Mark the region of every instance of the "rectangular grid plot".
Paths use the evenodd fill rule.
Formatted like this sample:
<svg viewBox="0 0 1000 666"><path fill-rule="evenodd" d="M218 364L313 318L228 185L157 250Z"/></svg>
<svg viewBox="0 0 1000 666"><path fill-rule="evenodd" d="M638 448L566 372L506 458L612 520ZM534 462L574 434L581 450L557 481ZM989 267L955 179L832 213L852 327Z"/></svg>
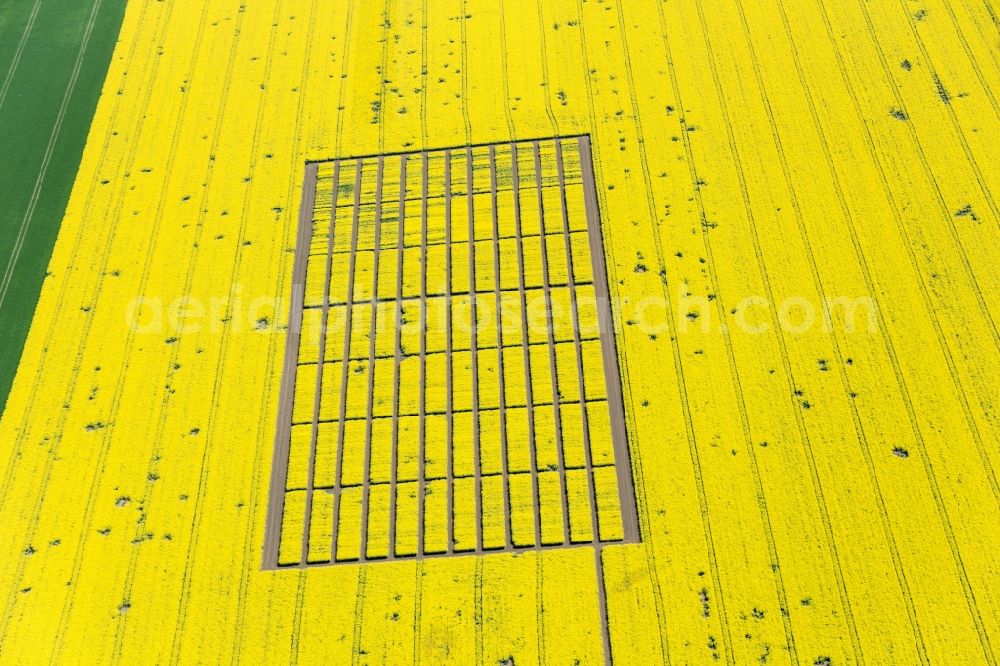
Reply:
<svg viewBox="0 0 1000 666"><path fill-rule="evenodd" d="M274 458L264 557L264 568L634 542L639 536L589 140L580 136L308 163L294 272L292 306Z"/></svg>

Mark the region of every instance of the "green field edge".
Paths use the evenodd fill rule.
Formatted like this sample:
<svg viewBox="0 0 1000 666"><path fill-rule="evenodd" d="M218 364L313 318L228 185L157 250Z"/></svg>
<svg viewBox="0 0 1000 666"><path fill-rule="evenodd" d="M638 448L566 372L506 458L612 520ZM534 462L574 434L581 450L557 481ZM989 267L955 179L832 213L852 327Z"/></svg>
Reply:
<svg viewBox="0 0 1000 666"><path fill-rule="evenodd" d="M0 36L5 44L0 51L0 84L9 83L0 108L0 134L6 137L4 149L0 151L0 261L0 278L10 265L20 239L20 247L0 310L0 414L3 414L39 298L46 271L82 157L83 151L124 17L126 0L95 0L80 2L61 0L24 0L7 5L0 20ZM80 60L75 82L73 76L92 14L94 22ZM64 97L67 101L59 133L54 134ZM40 185L33 211L28 215L36 185ZM49 161L44 177L38 180L47 152Z"/></svg>

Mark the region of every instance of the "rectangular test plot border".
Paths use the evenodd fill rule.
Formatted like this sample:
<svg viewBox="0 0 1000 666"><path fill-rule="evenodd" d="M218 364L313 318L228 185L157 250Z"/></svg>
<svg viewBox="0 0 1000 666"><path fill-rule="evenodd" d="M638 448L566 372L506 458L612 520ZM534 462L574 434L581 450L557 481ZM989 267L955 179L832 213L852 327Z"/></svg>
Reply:
<svg viewBox="0 0 1000 666"><path fill-rule="evenodd" d="M262 566L265 570L419 558L634 543L641 541L615 338L615 330L611 310L599 207L588 134L306 162L295 257L288 332L279 401ZM341 488L340 473L344 447L343 419L340 420L335 488L314 487L318 426L324 365L323 344L330 302L330 267L334 257L334 233L351 236L351 282L353 284L355 251L375 249L376 262L381 252L385 260L402 265L403 226L421 225L423 274L421 300L426 302L427 219L425 205L414 205L415 194L427 202L428 156L445 156L445 223L449 240L452 226L452 206L466 206L470 239L474 233L472 196L483 196L484 183L471 184L473 150L476 149L481 159L484 149L489 149L489 190L485 193L491 196L496 288L495 293L499 299L500 288L497 209L497 148L510 157L514 187L515 223L517 228L518 267L521 272L519 291L524 298L524 258L521 250L522 211L537 205L543 228L549 216L561 218L563 230L555 234L564 236L571 277L573 270L562 148L575 143L583 183L583 198L607 400L588 403L597 409L607 408L610 421L622 535L604 539L598 520L598 503L593 472L605 466L593 462L587 427L587 403L579 403L585 419L584 434L591 526L590 540L569 540L569 501L563 443L557 426L558 466L539 471L534 453L534 426L530 418L531 471L516 473L507 469L503 390L505 353L519 353L518 347L480 350L499 354L501 445L503 448L504 547L484 547L478 418L475 421L475 515L457 516L453 506L455 480L464 476L455 473L451 458L453 436L451 399L448 402L448 473L446 478L448 515L445 519L446 547L424 553L425 514L424 487L430 481L424 478L424 400L421 398L418 507L414 532L418 535L415 553L396 554L396 476L398 463L399 343L402 272L398 272L396 301L396 385L391 393L394 395L389 553L380 557L368 557L364 544L368 541L368 517L365 512L372 487L381 484L371 481L372 427L366 429L364 483L362 485L361 548L357 558L338 559L337 538L344 526L338 525L341 495L349 488ZM309 413L313 414L305 493L305 516L301 531L301 556L297 562L279 561L297 381L315 383L316 393L310 398ZM320 167L334 167L329 241L325 258L318 255L311 259L320 267L326 262L326 282L322 305L319 363L298 357L305 308L307 269L315 218ZM399 198L389 203L394 210L398 206L398 248L357 248L358 211L361 204L375 204L376 238L384 216L396 215L396 210L383 211L382 178L391 177L390 172L399 173ZM560 477L564 538L562 543L542 542L538 478L541 473L556 472ZM514 543L511 535L512 499L510 497L510 477L530 475L533 487L534 544ZM334 509L329 561L310 561L310 509L314 492L333 492ZM538 151L541 146L555 147L562 211L542 210L542 170ZM526 411L530 414L537 409L559 409L559 392L555 384L555 359L552 339L552 316L547 317L548 345L553 376L553 395L539 396ZM582 353L578 303L573 278L570 277L575 347L580 395L583 396L584 357ZM475 545L467 549L454 548L456 520L475 525ZM451 170L452 157L465 160L466 192L452 195ZM360 201L362 169L377 171L375 190L378 201ZM341 183L337 181L343 165L353 167L354 192L337 201ZM347 303L348 308L374 308L374 303L394 295L374 293L379 289L377 274L371 298ZM534 157L534 185L518 175L518 162L530 164ZM542 256L543 289L547 300L549 288L547 260ZM425 388L425 354L422 342L419 356L421 364L421 395ZM345 379L338 397L343 411L348 384ZM492 295L472 288L473 309L476 297L487 299ZM375 353L375 326L373 317L370 352ZM478 393L473 397L473 411L478 416ZM369 425L372 419L371 395L368 396ZM369 376L369 394L372 393L373 374ZM452 266L446 266L450 286ZM525 384L530 395L530 371ZM475 354L475 324L473 324L473 353ZM475 276L470 273L469 285L475 285ZM478 373L473 373L473 388L478 381ZM448 289L444 299L454 298ZM537 203L531 195L537 189ZM522 311L522 325L528 319ZM527 366L527 346L523 346Z"/></svg>

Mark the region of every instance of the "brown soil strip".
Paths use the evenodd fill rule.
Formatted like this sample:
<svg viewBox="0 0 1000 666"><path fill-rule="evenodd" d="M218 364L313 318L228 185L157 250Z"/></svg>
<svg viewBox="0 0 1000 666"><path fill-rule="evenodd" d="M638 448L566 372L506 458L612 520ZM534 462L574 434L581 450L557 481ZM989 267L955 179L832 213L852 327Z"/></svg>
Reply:
<svg viewBox="0 0 1000 666"><path fill-rule="evenodd" d="M496 162L495 146L490 145L489 152L493 244L495 287L495 313L497 337L499 400L500 446L501 450L502 488L504 512L505 550L509 550L513 547L509 488L509 466L507 440L506 407L502 312L502 297L500 276L499 231Z"/></svg>
<svg viewBox="0 0 1000 666"><path fill-rule="evenodd" d="M528 415L530 468L532 476L532 484L535 538L535 546L541 548L541 518L534 418L533 409L533 398L529 347L527 343L529 339L527 317L521 315L521 322L526 387L527 417ZM517 255L519 275L519 289L522 313L526 311L527 305L524 283L524 262L522 236L520 190L520 180L518 166L517 145L511 143L512 159L512 180L514 188L515 233L517 237Z"/></svg>
<svg viewBox="0 0 1000 666"><path fill-rule="evenodd" d="M308 561L309 540L315 475L315 465L322 393L323 365L329 309L329 293L331 281L334 239L337 211L337 201L340 167L339 160L334 166L331 217L328 232L328 243L325 268L324 290L319 341L318 342L318 360L316 376L312 428L310 443L306 492L305 513L303 527L301 562Z"/></svg>
<svg viewBox="0 0 1000 666"><path fill-rule="evenodd" d="M368 160L380 157L388 158L400 156L406 154L413 154L414 150L402 150L379 153L321 158L307 160L307 164L320 163L328 163L338 159L342 161L360 160ZM499 145L494 142L479 142L477 143L465 143L438 147L426 152L439 153L447 151L460 150L464 151L468 148L486 148L492 145ZM505 142L509 145L529 145L535 142L552 142L554 137L547 137L539 137L519 139L515 139ZM586 134L568 134L559 136L564 140L576 140L582 138L590 138Z"/></svg>
<svg viewBox="0 0 1000 666"><path fill-rule="evenodd" d="M422 158L421 219L422 228L421 279L420 340L420 376L418 466L418 493L417 538L417 555L422 558L424 553L424 519L426 486L425 473L426 443L426 342L427 316L427 246L428 224L427 204L428 194L428 153L424 150Z"/></svg>
<svg viewBox="0 0 1000 666"><path fill-rule="evenodd" d="M441 247L447 244L446 241L436 241L428 242L428 247ZM485 189L475 191L475 195L480 196L492 195L492 190ZM404 249L417 249L421 247L420 243L414 244L404 244ZM334 256L349 254L349 249L334 250ZM522 238L537 238L541 235L537 233L524 233ZM506 235L504 236L499 236L497 240L515 240L515 235ZM556 189L558 185L543 185L543 190ZM497 193L507 192L511 192L513 188L498 188ZM561 231L557 232L550 232L546 235L561 235ZM430 197L429 201L436 199L444 199L443 195L439 197ZM581 231L575 231L572 233L586 233ZM317 306L306 306L306 310L310 307L319 307ZM491 293L491 289L485 293Z"/></svg>
<svg viewBox="0 0 1000 666"><path fill-rule="evenodd" d="M632 478L632 469L625 420L622 392L615 341L615 332L611 309L598 203L595 185L589 136L581 136L578 140L584 187L585 207L587 214L593 267L599 329L601 333L606 384L616 462L616 468L624 539L625 543L635 543L640 541L635 493Z"/></svg>
<svg viewBox="0 0 1000 666"><path fill-rule="evenodd" d="M359 158L356 163L351 247L347 295L345 340L343 358L349 357L352 323L352 305L354 289L356 255L358 239L361 185L363 162ZM339 489L342 475L345 440L347 393L349 373L349 363L342 363L342 369L338 439L335 469L335 488ZM332 539L331 550L331 561L336 561L339 531L340 503L340 493L335 491L334 498Z"/></svg>
<svg viewBox="0 0 1000 666"><path fill-rule="evenodd" d="M595 574L597 585L597 597L601 626L604 660L606 664L612 664L612 658L606 585L604 577L597 497L594 477L591 444L589 434L589 417L585 400L581 404L585 460L589 498L591 509L591 520L592 538L594 542ZM583 359L579 331L578 307L574 283L574 270L570 239L568 211L564 183L564 166L561 140L556 140L557 167L562 190L561 196L563 229L568 260L567 266L574 326L574 332L578 377L578 385L581 398L586 397ZM600 234L600 227L591 228L591 234ZM595 271L595 281L603 279Z"/></svg>
<svg viewBox="0 0 1000 666"><path fill-rule="evenodd" d="M476 296L476 270L473 177L473 154L471 146L466 153L466 180L469 247L469 284L471 327L471 351L473 446L475 519L476 523L476 553L483 553L483 528L480 433L478 363L478 318Z"/></svg>
<svg viewBox="0 0 1000 666"><path fill-rule="evenodd" d="M399 417L400 365L403 357L401 346L402 325L403 320L402 309L403 273L404 260L403 243L406 208L406 199L407 155L400 157L400 190L399 215L397 229L397 291L395 321L394 393L393 404L392 445L390 469L389 541L388 556L393 557L395 553L396 533L397 472L398 464Z"/></svg>
<svg viewBox="0 0 1000 666"><path fill-rule="evenodd" d="M446 439L446 451L448 475L447 494L447 553L453 552L454 540L454 463L453 446L454 442L453 401L452 311L451 289L452 281L452 222L451 201L452 197L451 166L451 150L446 150L445 155L445 201L446 273L445 299L446 311Z"/></svg>
<svg viewBox="0 0 1000 666"><path fill-rule="evenodd" d="M296 370L303 309L306 267L308 252L298 251L293 264L293 285L286 342L285 359L280 392L275 445L270 483L269 510L265 526L265 532L262 565L264 570L277 568L290 444L290 435ZM318 165L307 163L301 199L297 243L297 250L308 248L311 238L313 210L315 199Z"/></svg>
<svg viewBox="0 0 1000 666"><path fill-rule="evenodd" d="M474 295L486 297L493 295L495 290L477 290ZM378 303L393 303L397 300L393 297L378 297ZM501 293L519 293L519 288L515 287L501 288ZM444 291L440 292L428 292L427 298L439 298L444 296ZM414 302L420 299L419 295L407 296L401 299L405 302ZM541 291L541 286L524 287L526 293ZM340 306L345 305L346 301L338 300L330 302L330 306ZM370 298L360 302L354 302L354 305L370 305ZM322 309L319 305L304 306L305 310ZM593 283L587 281L577 282L577 286L585 286ZM552 283L550 287L569 286L564 283ZM540 237L536 234L522 236L523 239ZM349 252L342 252L338 254L349 255ZM516 237L509 237L508 240L516 240ZM431 243L427 246L432 248L435 244ZM453 295L466 295L466 292ZM445 245L441 243L435 245Z"/></svg>
<svg viewBox="0 0 1000 666"><path fill-rule="evenodd" d="M338 490L330 486L314 485L314 490L331 493L344 491L349 489L362 487L362 482L342 483ZM479 477L484 479L501 477L505 474L501 472L482 472ZM368 484L372 487L381 486L388 486L391 482L387 480L373 480ZM456 480L475 479L475 474L457 474L452 477ZM614 467L614 463L594 464L591 469L602 469ZM426 481L447 480L446 476L431 475L426 477ZM527 471L508 472L508 476L516 477L531 474ZM568 466L566 471L586 471L586 466ZM416 481L414 479L397 479L397 484ZM618 540L611 541L606 541L602 543L622 543ZM576 542L576 545L586 545L590 542ZM294 487L288 490L296 490Z"/></svg>
<svg viewBox="0 0 1000 666"><path fill-rule="evenodd" d="M375 206L373 266L372 273L371 322L369 337L368 381L368 391L363 484L361 514L360 561L367 561L367 550L369 515L372 438L375 374L375 356L378 313L378 290L381 236L382 202L384 170L384 158L379 157L377 163Z"/></svg>
<svg viewBox="0 0 1000 666"><path fill-rule="evenodd" d="M585 386L583 356L579 327L578 304L574 280L575 274L570 239L568 206L566 199L565 187L563 187L561 200L563 229L566 250L568 258L567 269L570 286L570 295L573 324L574 345L575 345L579 394L582 398L586 396ZM593 474L593 465L589 426L589 413L586 401L581 401L581 411L583 423L582 428L591 515L592 538L595 542L600 541L599 533L598 508L596 490ZM560 183L564 186L564 166L561 140L556 140L557 167Z"/></svg>
<svg viewBox="0 0 1000 666"><path fill-rule="evenodd" d="M557 446L557 456L560 481L563 517L563 543L570 543L569 496L567 485L561 419L560 398L554 335L552 317L551 293L549 284L548 253L547 243L543 242L541 250L542 278L546 312L547 339L553 398L554 421ZM533 145L536 188L540 229L544 234L545 222L545 213L543 200L541 162L539 145L536 141Z"/></svg>
<svg viewBox="0 0 1000 666"><path fill-rule="evenodd" d="M518 554L532 552L540 552L585 548L589 548L591 544L552 544L550 545L540 545L514 546L509 551L502 548L485 548L483 553L477 553L473 550L454 550L450 552L442 552L426 553L422 555L407 554L394 556L390 558L370 558L367 563L382 563L390 561L413 560L420 562L429 559L435 559L461 557L481 557L485 555L497 555L507 553ZM293 569L325 567L360 563L360 560L346 557L337 561L321 562L283 566L279 569ZM595 547L595 553L600 553L601 549ZM622 544L620 541L610 545ZM602 546L607 547L608 543Z"/></svg>
<svg viewBox="0 0 1000 666"><path fill-rule="evenodd" d="M425 410L424 416L447 416L447 412L438 410ZM548 407L552 407L553 403L546 401L537 401L532 406L536 409ZM585 401L589 404L606 404L606 398L595 398ZM345 421L367 421L367 415L362 416L348 416ZM453 409L451 413L456 415L473 413L471 409ZM415 417L420 417L419 411L415 413L400 413L398 418ZM340 417L329 419L320 419L319 424L338 422ZM480 406L480 413L491 411L498 411L498 407L484 407ZM391 419L391 414L371 417L376 421ZM580 404L578 400L568 401L562 400L560 406ZM525 408L524 404L508 405L507 409ZM302 423L293 422L293 425L309 425L311 421Z"/></svg>
<svg viewBox="0 0 1000 666"><path fill-rule="evenodd" d="M580 338L580 342L600 342L601 338L597 336L585 336ZM391 354L377 354L375 360L393 360L395 357L395 353ZM402 352L402 359L413 358L419 358L419 351L415 353L411 352ZM367 361L369 358L366 352L363 356L355 355L350 358L349 361ZM471 352L471 348L459 347L455 347L452 352L455 354ZM297 364L299 368L316 365L316 361L308 360L310 361L301 361ZM508 343L502 346L506 349L510 349L522 346L517 343ZM478 348L478 352L495 351L497 347L482 347ZM547 345L547 341L533 342L528 346L537 347ZM446 352L442 351L427 351L428 356L442 355ZM558 341L569 343L574 340L571 339L563 341ZM492 408L481 406L480 409L483 410ZM462 410L457 409L453 412L457 413ZM562 400L564 404L571 401ZM591 403L596 399L590 399ZM595 400L605 400L603 398ZM386 418L384 417L374 417L377 418Z"/></svg>

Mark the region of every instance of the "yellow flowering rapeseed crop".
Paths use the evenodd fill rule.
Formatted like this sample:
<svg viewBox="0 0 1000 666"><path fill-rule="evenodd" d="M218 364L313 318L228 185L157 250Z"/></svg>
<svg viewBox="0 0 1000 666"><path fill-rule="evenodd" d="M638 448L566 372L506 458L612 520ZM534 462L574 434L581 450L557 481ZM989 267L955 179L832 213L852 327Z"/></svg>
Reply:
<svg viewBox="0 0 1000 666"><path fill-rule="evenodd" d="M261 565L301 191L307 161L581 134L591 138L642 542L602 549L611 650L617 663L995 663L1000 644L1000 379L1000 272L997 268L1000 121L997 11L992 0L624 0L387 0L383 2L131 0L0 432L1 661L21 662L474 663L600 663L605 657L592 547L263 571ZM416 549L416 534L400 530L401 547ZM321 520L308 542L329 543ZM532 518L515 506L516 530Z"/></svg>

